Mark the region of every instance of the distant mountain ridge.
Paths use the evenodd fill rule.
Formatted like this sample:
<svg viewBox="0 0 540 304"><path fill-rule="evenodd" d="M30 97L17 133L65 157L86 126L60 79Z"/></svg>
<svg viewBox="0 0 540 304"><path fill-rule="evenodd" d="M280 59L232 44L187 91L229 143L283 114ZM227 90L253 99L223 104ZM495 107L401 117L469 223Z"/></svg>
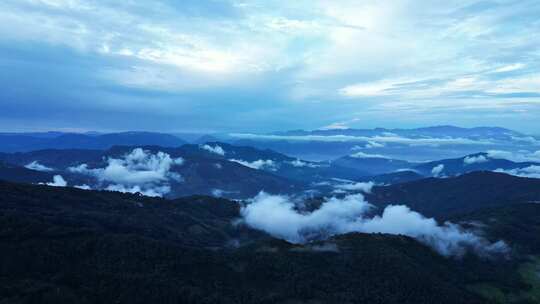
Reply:
<svg viewBox="0 0 540 304"><path fill-rule="evenodd" d="M0 133L0 152L23 152L46 149L95 149L104 150L116 145L154 145L168 147L176 147L186 143L203 144L207 142L224 142L238 146L249 146L261 149L269 149L298 158L317 161L334 159L350 154L353 150L383 154L392 158L419 161L454 157L492 149L516 151L533 147L540 150L540 139L536 137L500 127L486 127L464 128L453 126L435 126L409 129L389 128L355 129L296 130L268 133L177 133L137 132L105 133L94 132L78 133L49 132L11 133Z"/></svg>
<svg viewBox="0 0 540 304"><path fill-rule="evenodd" d="M540 139L536 137L508 129L497 127L486 127L464 128L452 126L436 126L412 129L395 129L385 128L363 129L330 129L305 131L307 130L298 130L261 134L245 133L221 135L220 140L239 145L246 145L263 149L268 148L289 155L311 160L322 160L335 159L356 152L374 153L385 155L389 158L400 159L411 161L423 161L436 159L456 157L492 149L514 151L531 149L535 151L540 149Z"/></svg>
<svg viewBox="0 0 540 304"><path fill-rule="evenodd" d="M372 193L367 195L368 200L375 205L381 207L391 204L404 204L426 216L443 219L485 208L505 206L517 203L540 202L540 179L524 178L500 173L484 171L478 171L451 178L427 178L399 184L382 187L378 185L372 189Z"/></svg>
<svg viewBox="0 0 540 304"><path fill-rule="evenodd" d="M128 145L132 146L141 145L157 145L167 147L175 147L187 143L176 136L163 133L145 132L136 132L132 131L119 133L101 134L61 133L22 133L18 134L14 133L4 133L0 134L0 152L24 152L47 149L97 149L104 150L116 145Z"/></svg>
<svg viewBox="0 0 540 304"><path fill-rule="evenodd" d="M411 168L426 176L433 176L433 169L439 167L441 172L437 172L437 176L454 176L476 171L494 171L499 169L504 170L509 170L521 168L525 168L531 166L540 166L540 163L532 162L516 162L505 159L491 157L489 153L481 152L454 159L445 159L424 163Z"/></svg>
<svg viewBox="0 0 540 304"><path fill-rule="evenodd" d="M388 133L405 136L480 136L488 136L506 134L504 135L523 136L524 134L509 129L498 127L480 127L466 128L449 125L443 125L441 126L436 126L417 128L406 129L400 128L390 128L356 129L352 128L340 129L323 129L307 131L305 130L297 130L269 133L274 135L293 136L318 135L328 136L339 135L362 136L382 135Z"/></svg>

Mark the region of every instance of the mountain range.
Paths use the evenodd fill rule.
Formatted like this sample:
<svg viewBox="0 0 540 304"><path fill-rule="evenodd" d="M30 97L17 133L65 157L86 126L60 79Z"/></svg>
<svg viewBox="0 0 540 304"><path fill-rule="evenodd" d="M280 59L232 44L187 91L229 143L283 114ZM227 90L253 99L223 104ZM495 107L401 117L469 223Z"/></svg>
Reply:
<svg viewBox="0 0 540 304"><path fill-rule="evenodd" d="M493 150L517 151L528 148L540 149L540 140L534 136L499 127L487 127L465 128L450 126L435 126L415 129L388 129L384 128L366 129L339 129L306 131L298 130L262 134L254 133L173 133L169 134L150 132L133 132L111 133L90 132L82 133L49 132L17 133L0 133L0 152L21 152L44 149L107 149L115 145L141 146L150 145L169 147L176 147L186 143L203 144L207 142L223 142L239 146L248 146L260 149L268 149L297 158L320 161L335 159L356 151L371 154L382 154L389 158L422 161L446 158L453 158L482 151Z"/></svg>
<svg viewBox="0 0 540 304"><path fill-rule="evenodd" d="M540 303L540 155L534 138L502 128L465 129L445 126L408 130L401 129L292 131L268 134L235 135L227 134L157 134L144 132L67 134L59 132L0 135L0 140L7 138L0 154L0 303L425 303ZM299 157L307 152L326 157Z"/></svg>
<svg viewBox="0 0 540 304"><path fill-rule="evenodd" d="M88 133L84 134L76 133L46 132L44 133L0 133L0 141L2 144L0 147L0 152L23 152L46 149L107 149L115 145L157 145L167 147L175 147L187 143L176 136L167 134L151 132L130 132L103 134L99 134Z"/></svg>

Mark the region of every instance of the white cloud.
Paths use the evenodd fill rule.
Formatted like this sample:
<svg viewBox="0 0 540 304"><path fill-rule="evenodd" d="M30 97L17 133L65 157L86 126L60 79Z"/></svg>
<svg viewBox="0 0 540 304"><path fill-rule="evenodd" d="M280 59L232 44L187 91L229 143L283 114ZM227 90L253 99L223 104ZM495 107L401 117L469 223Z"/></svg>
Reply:
<svg viewBox="0 0 540 304"><path fill-rule="evenodd" d="M349 127L345 124L341 122L336 122L329 125L322 127L321 130L342 130L349 129Z"/></svg>
<svg viewBox="0 0 540 304"><path fill-rule="evenodd" d="M383 155L377 154L370 154L359 151L353 154L349 155L350 157L357 158L387 158Z"/></svg>
<svg viewBox="0 0 540 304"><path fill-rule="evenodd" d="M39 162L35 161L34 161L30 163L26 165L25 164L25 168L38 171L47 172L53 171L54 169L41 164Z"/></svg>
<svg viewBox="0 0 540 304"><path fill-rule="evenodd" d="M494 171L497 172L504 173L520 177L533 178L540 178L540 165L532 165L527 167L521 168L511 169L505 170L500 168Z"/></svg>
<svg viewBox="0 0 540 304"><path fill-rule="evenodd" d="M181 182L182 178L178 173L170 171L173 167L183 164L183 158L172 158L168 153L158 152L153 154L140 148L136 148L121 158L108 158L106 168L94 168L90 169L87 164L82 164L76 167L67 168L70 172L88 175L96 177L102 183L112 183L106 188L108 190L135 193L133 192L138 192L152 196L160 196L169 192L170 188L169 183L172 181Z"/></svg>
<svg viewBox="0 0 540 304"><path fill-rule="evenodd" d="M213 146L213 147L207 144L205 144L201 146L201 149L205 150L211 153L217 154L223 156L225 155L225 151L224 150L221 146L217 145Z"/></svg>
<svg viewBox="0 0 540 304"><path fill-rule="evenodd" d="M11 26L0 29L3 44L9 45L38 45L60 50L69 48L93 63L86 73L115 85L155 90L180 91L217 89L207 96L222 96L227 99L248 100L240 105L258 123L259 103L253 102L261 93L260 88L275 101L276 111L284 112L284 126L298 126L298 122L292 118L309 108L315 113L326 112L324 124L352 115L375 121L388 121L388 116L396 117L394 124L401 122L423 124L447 120L457 108L465 114L456 123L471 124L471 118L481 117L481 124L493 122L497 115L510 115L512 111L527 111L528 123L533 126L537 101L530 97L528 105L493 100L492 94L539 93L538 59L537 26L534 16L539 14L533 0L518 1L509 7L495 3L481 4L489 9L473 10L475 1L456 2L418 1L278 1L252 4L217 1L224 7L230 7L233 17L219 18L221 10L211 10L201 14L182 9L185 1L66 1L55 0L0 1L0 20ZM193 104L185 100L174 104L175 112L185 112L184 108L196 110L201 123L217 129L227 123L208 122L217 116L206 113L207 105ZM167 109L165 99L138 98L141 106ZM286 101L293 99L319 100L316 106L289 106ZM133 102L119 102L103 101L119 108L119 112L132 111ZM306 124L319 127L323 123L312 115L305 115ZM505 124L523 127L518 114ZM366 99L366 103L350 106L351 96ZM331 123L328 128L345 128L347 123ZM204 8L210 1L188 1ZM432 97L441 95L463 99L459 101ZM224 87L233 96L219 95ZM344 102L323 104L323 100L336 100ZM211 102L194 97L194 102ZM485 56L485 49L491 50L490 56ZM404 111L386 111L398 107ZM100 95L90 100L103 100Z"/></svg>
<svg viewBox="0 0 540 304"><path fill-rule="evenodd" d="M217 189L211 189L213 190L211 192L213 196L218 197L224 197L225 195L232 194L236 194L239 192L237 191L230 191L219 189L215 188Z"/></svg>
<svg viewBox="0 0 540 304"><path fill-rule="evenodd" d="M349 85L339 89L339 94L347 98L398 96L402 99L428 99L438 97L458 97L462 95L467 96L467 98L485 98L491 95L501 94L524 93L534 93L540 91L540 75L536 74L530 74L522 76L516 76L510 79L505 78L493 80L485 76L483 72L479 72L475 75L463 75L452 78L438 79L387 79L379 81ZM507 71L517 70L518 65L505 67Z"/></svg>
<svg viewBox="0 0 540 304"><path fill-rule="evenodd" d="M349 97L375 96L380 96L391 95L393 90L400 83L393 83L393 81L388 80L386 81L382 81L367 83L362 83L350 85L339 90L340 94Z"/></svg>
<svg viewBox="0 0 540 304"><path fill-rule="evenodd" d="M92 189L89 185L85 184L81 185L76 185L72 187L80 189L85 190L90 190Z"/></svg>
<svg viewBox="0 0 540 304"><path fill-rule="evenodd" d="M290 164L295 167L303 167L316 168L321 167L321 165L311 162L306 162L299 159L295 159L295 160L288 162Z"/></svg>
<svg viewBox="0 0 540 304"><path fill-rule="evenodd" d="M434 177L441 177L443 176L442 173L444 169L444 164L440 164L433 167L431 172Z"/></svg>
<svg viewBox="0 0 540 304"><path fill-rule="evenodd" d="M295 205L288 197L269 195L265 193L261 193L240 210L244 221L248 226L265 231L273 236L297 243L301 243L314 239L323 239L329 236L352 232L403 234L414 238L430 246L441 254L447 256L453 255L461 256L468 248L481 255L497 252L506 252L507 248L503 241L491 243L469 231L464 230L457 225L448 222L440 226L434 219L426 218L405 206L399 205L392 205L385 208L381 216L368 217L367 212L375 208L363 199L365 198L360 194L346 196L342 199L332 198L327 200L317 209L310 212L304 212L297 210Z"/></svg>
<svg viewBox="0 0 540 304"><path fill-rule="evenodd" d="M67 185L67 183L61 175L54 175L53 178L53 182L45 183L45 185L56 187L66 187ZM39 183L42 184L44 183Z"/></svg>
<svg viewBox="0 0 540 304"><path fill-rule="evenodd" d="M380 143L371 141L367 141L369 142L365 145L365 148L369 149L376 148L380 148L385 147L385 144L384 143Z"/></svg>
<svg viewBox="0 0 540 304"><path fill-rule="evenodd" d="M235 159L229 159L229 161L238 163L242 165L250 168L259 170L260 169L273 171L277 170L277 165L274 161L269 159L267 160L263 160L261 159L251 162Z"/></svg>
<svg viewBox="0 0 540 304"><path fill-rule="evenodd" d="M483 155L480 155L476 156L468 156L463 159L465 165L469 165L477 163L484 163L489 161L490 160Z"/></svg>
<svg viewBox="0 0 540 304"><path fill-rule="evenodd" d="M372 188L375 184L372 182L359 182L355 183L348 183L336 185L334 186L336 189L348 191L360 191L366 193L371 193Z"/></svg>
<svg viewBox="0 0 540 304"><path fill-rule="evenodd" d="M534 152L526 151L515 151L493 150L487 150L488 157L496 159L504 159L516 162L540 162L540 150Z"/></svg>
<svg viewBox="0 0 540 304"><path fill-rule="evenodd" d="M525 67L525 64L521 63L514 63L516 64L507 65L500 67L494 70L495 73L499 73L506 72L515 71L521 69Z"/></svg>

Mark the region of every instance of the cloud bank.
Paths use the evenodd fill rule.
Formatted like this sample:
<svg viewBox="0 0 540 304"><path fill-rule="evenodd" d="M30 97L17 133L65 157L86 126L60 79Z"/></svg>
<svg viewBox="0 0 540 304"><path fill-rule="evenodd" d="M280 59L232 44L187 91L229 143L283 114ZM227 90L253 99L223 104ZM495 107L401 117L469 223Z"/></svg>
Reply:
<svg viewBox="0 0 540 304"><path fill-rule="evenodd" d="M520 177L533 178L540 178L540 166L536 165L532 165L524 168L509 169L507 170L499 168L500 169L495 170L495 172L505 173L508 174Z"/></svg>
<svg viewBox="0 0 540 304"><path fill-rule="evenodd" d="M540 150L534 152L526 151L517 151L511 152L513 151L495 150L488 150L487 153L489 158L500 159L504 159L516 162L540 162Z"/></svg>
<svg viewBox="0 0 540 304"><path fill-rule="evenodd" d="M505 243L501 241L492 243L470 231L466 231L459 226L448 222L441 225L431 218L427 218L403 205L391 205L386 207L380 216L369 217L368 212L374 208L361 194L348 195L341 199L335 197L328 199L317 209L310 212L299 211L289 197L272 195L260 193L241 209L241 214L244 222L250 227L264 231L275 237L295 243L301 243L313 240L326 238L333 235L353 232L398 234L410 236L431 247L442 255L460 257L470 250L482 256L498 253L505 253L508 249Z"/></svg>
<svg viewBox="0 0 540 304"><path fill-rule="evenodd" d="M170 192L170 182L182 182L182 177L177 173L170 170L175 166L183 165L183 158L172 158L168 153L158 152L153 154L140 148L136 148L121 158L108 158L106 168L89 168L87 164L82 164L78 166L68 168L69 172L82 174L95 177L101 183L106 185L104 189L116 191L132 193L139 192L145 195L152 196L162 196Z"/></svg>

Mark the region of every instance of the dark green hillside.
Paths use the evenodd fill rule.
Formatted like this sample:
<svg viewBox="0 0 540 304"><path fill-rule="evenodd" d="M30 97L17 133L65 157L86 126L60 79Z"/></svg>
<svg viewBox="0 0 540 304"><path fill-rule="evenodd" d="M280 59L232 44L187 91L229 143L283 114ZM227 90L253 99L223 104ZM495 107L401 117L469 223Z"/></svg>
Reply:
<svg viewBox="0 0 540 304"><path fill-rule="evenodd" d="M456 177L440 179L436 178L430 178L384 187L374 187L371 195L366 196L369 202L381 207L391 204L403 204L426 216L442 219L455 215L468 213L473 211L490 207L504 206L516 202L540 201L540 179L524 178L498 173L484 171L470 173Z"/></svg>
<svg viewBox="0 0 540 304"><path fill-rule="evenodd" d="M484 209L452 218L451 221L458 222L470 229L481 229L489 239L502 239L513 248L512 258L513 268L512 274L518 276L518 280L525 284L520 288L503 288L484 282L469 285L469 289L488 298L495 303L540 303L540 203L516 203L501 207Z"/></svg>
<svg viewBox="0 0 540 304"><path fill-rule="evenodd" d="M5 163L0 160L0 180L9 180L15 182L35 183L42 182L47 182L52 180L53 176L50 172L43 172L27 169L27 168Z"/></svg>
<svg viewBox="0 0 540 304"><path fill-rule="evenodd" d="M451 218L452 221L461 222L470 227L479 226L493 239L502 239L511 244L522 253L540 255L540 203L518 203L511 205L495 208L484 209L467 214Z"/></svg>
<svg viewBox="0 0 540 304"><path fill-rule="evenodd" d="M320 243L314 243L301 246L270 238L263 234L231 223L238 217L238 205L230 201L205 197L193 197L169 201L119 193L87 191L75 189L13 184L1 182L0 190L0 303L333 303L483 303L479 298L466 290L467 282L476 279L457 261L440 256L427 247L407 237L385 235L349 234Z"/></svg>

